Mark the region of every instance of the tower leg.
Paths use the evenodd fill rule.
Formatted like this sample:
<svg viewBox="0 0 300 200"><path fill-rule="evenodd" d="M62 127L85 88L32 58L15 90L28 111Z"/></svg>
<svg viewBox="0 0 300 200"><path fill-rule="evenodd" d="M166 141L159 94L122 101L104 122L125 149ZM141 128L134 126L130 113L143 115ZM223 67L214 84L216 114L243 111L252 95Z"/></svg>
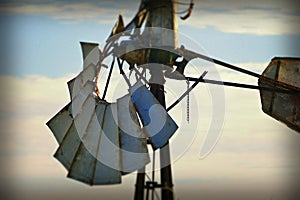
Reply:
<svg viewBox="0 0 300 200"><path fill-rule="evenodd" d="M162 189L161 190L161 199L164 200L173 200L173 188L172 175L170 157L170 153L169 144L168 142L165 146L160 149L160 164L161 168L160 172ZM166 107L165 102L164 87L163 85L155 84L151 84L150 86L150 90L160 103L163 107Z"/></svg>
<svg viewBox="0 0 300 200"><path fill-rule="evenodd" d="M161 195L163 200L173 200L173 189L172 176L170 160L170 154L169 143L167 143L160 151L160 162L161 166L165 166L160 169L161 181L161 186L162 184Z"/></svg>
<svg viewBox="0 0 300 200"><path fill-rule="evenodd" d="M134 200L143 200L144 198L144 192L145 186L144 188L145 182L145 167L141 168L143 169L138 170L137 178L136 180L136 184L135 188L136 187L134 196Z"/></svg>

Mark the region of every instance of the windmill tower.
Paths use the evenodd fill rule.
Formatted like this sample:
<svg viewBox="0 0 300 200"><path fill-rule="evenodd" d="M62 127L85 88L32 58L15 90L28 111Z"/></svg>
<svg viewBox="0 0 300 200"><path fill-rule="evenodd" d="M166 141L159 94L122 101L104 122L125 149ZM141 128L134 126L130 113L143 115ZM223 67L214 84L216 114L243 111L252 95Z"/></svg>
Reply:
<svg viewBox="0 0 300 200"><path fill-rule="evenodd" d="M177 39L176 3L171 0L141 0L140 8L134 19L125 26L121 15L119 15L118 20L103 49L99 50L99 45L95 43L81 43L84 62L82 72L68 82L68 86L70 94L70 102L55 115L47 124L52 131L60 146L54 155L68 171L68 177L91 185L120 184L122 176L138 170L134 199L137 200L148 199L150 190L161 189L161 199L166 200L174 199L169 140L179 127L167 112L180 102L198 83L219 84L227 86L260 90L263 110L269 115L281 121L299 133L300 127L300 81L299 77L300 65L300 58L274 58L262 75L232 65L183 48L178 48ZM204 79L206 71L198 78L184 76L184 69L189 61L196 58L205 60L236 71L255 77L259 79L258 86L245 84ZM164 85L166 78L171 78L195 82L180 98L166 109ZM128 93L114 102L108 102L105 98L115 64L117 64L120 72L129 88ZM155 156L155 150L159 151L160 161L160 184L154 181L154 167L151 181L145 182L145 167L150 161L147 144L151 144ZM109 56L113 57L111 63L105 87L99 88L98 83L99 74L104 66L108 68L104 63ZM129 70L135 72L137 80L133 85L122 68L125 61L129 66ZM192 0L186 15L180 19L188 18L194 5ZM143 74L146 69L150 73L150 80L146 79ZM183 57L182 62L176 62L177 57Z"/></svg>
<svg viewBox="0 0 300 200"><path fill-rule="evenodd" d="M167 46L175 49L177 46L177 22L175 16L176 11L176 7L172 0L165 0L161 1L151 0L142 0L142 4L143 4L147 7L149 11L146 23L146 27L160 27L155 34L155 37L150 39L150 45L157 46ZM173 186L172 177L171 164L164 165L163 163L170 163L170 157L169 142L160 151L160 161L163 166L160 171L161 175L161 195L162 199L173 199ZM164 86L165 79L164 77L163 66L154 64L149 70L151 75L150 82L150 90L154 95L163 107L166 107L165 101ZM137 176L135 196L135 200L143 199L144 195L145 180L145 175L142 168ZM165 57L160 60L161 56L159 51L153 51L149 53L153 56L146 58L149 63L162 63L167 59L171 59ZM151 187L155 187L154 183L152 183Z"/></svg>

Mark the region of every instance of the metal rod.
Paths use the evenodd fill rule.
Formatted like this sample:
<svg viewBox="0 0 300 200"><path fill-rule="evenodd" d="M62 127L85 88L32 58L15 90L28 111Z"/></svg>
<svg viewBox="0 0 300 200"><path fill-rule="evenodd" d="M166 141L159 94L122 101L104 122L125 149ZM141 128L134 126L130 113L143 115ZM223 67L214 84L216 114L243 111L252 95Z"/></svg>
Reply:
<svg viewBox="0 0 300 200"><path fill-rule="evenodd" d="M292 91L300 93L300 89L298 88L283 82L276 80L273 79L248 70L232 65L216 59L212 58L209 57L189 50L183 49L181 49L179 50L183 52L183 56L194 58L198 57L199 58L225 67L242 73L255 77L256 77L262 80L265 80L271 83L279 85L285 87L290 89L288 90L294 90Z"/></svg>
<svg viewBox="0 0 300 200"><path fill-rule="evenodd" d="M102 100L104 100L107 92L108 86L109 85L112 73L115 61L115 57L113 57L113 61L112 61L110 70L108 76L104 91L103 93Z"/></svg>
<svg viewBox="0 0 300 200"><path fill-rule="evenodd" d="M159 27L165 29L173 30L173 35L165 31L161 31L155 35L156 39L150 38L149 45L158 45L162 46L166 45L170 47L171 43L173 47L177 46L177 24L175 18L176 8L173 3L173 0L155 1L157 0L142 0L142 4L146 5L146 9L148 9L148 13L146 22L144 27ZM161 165L160 176L162 188L161 189L161 200L173 200L173 185L171 167L170 155L169 142L165 146L160 149L160 163ZM165 108L165 101L164 88L163 83L158 84L150 83L150 90L163 107ZM150 69L151 78L159 78L156 76L160 76L164 73L156 73L158 69L157 68L152 70L152 73ZM158 61L155 59L151 60L151 56L146 56L145 61L149 61L150 64L154 61ZM152 5L155 5L155 9L154 9Z"/></svg>
<svg viewBox="0 0 300 200"><path fill-rule="evenodd" d="M153 188L150 188L150 182L146 182L146 200L150 199L149 198L149 190Z"/></svg>
<svg viewBox="0 0 300 200"><path fill-rule="evenodd" d="M172 104L166 109L168 111L172 109L174 107L187 95L191 92L192 89L193 91L193 87L194 89L196 85L200 82L203 82L200 80L203 80L203 77L209 72L205 71L197 80L196 78L197 82L196 80L191 87L185 92Z"/></svg>
<svg viewBox="0 0 300 200"><path fill-rule="evenodd" d="M143 169L138 170L138 172L136 182L136 188L134 198L134 200L143 200L144 198L144 192L145 176L145 167L141 168Z"/></svg>
<svg viewBox="0 0 300 200"><path fill-rule="evenodd" d="M209 62L213 62L214 63L236 71L238 71L245 74L259 78L262 77L260 74L244 69L230 64L224 62L213 58L211 58L202 54L194 52L189 50L183 49L183 52L186 53L187 57L196 57L200 58Z"/></svg>
<svg viewBox="0 0 300 200"><path fill-rule="evenodd" d="M153 158L152 173L152 181L154 184L155 178L155 151L153 151ZM154 200L154 197L155 187L153 187L152 192L152 198L150 199Z"/></svg>
<svg viewBox="0 0 300 200"><path fill-rule="evenodd" d="M203 79L199 80L198 78L190 77L186 77L187 80L192 81L201 82L210 84L221 85L235 87L249 89L253 89L258 90L262 89L263 90L274 91L282 93L288 93L292 94L294 93L296 94L297 92L293 90L292 91L290 90L279 89L275 88L267 87L252 85L239 83L227 82L220 81L207 79Z"/></svg>
<svg viewBox="0 0 300 200"><path fill-rule="evenodd" d="M144 77L143 76L143 75L134 67L132 68L135 72L145 83L149 85L149 84L148 80Z"/></svg>
<svg viewBox="0 0 300 200"><path fill-rule="evenodd" d="M160 163L162 167L161 168L160 172L161 180L162 200L173 200L173 183L172 179L171 162L170 156L169 141L167 144L160 149ZM166 108L165 101L164 87L163 85L155 84L150 84L150 90L157 99L162 106Z"/></svg>
<svg viewBox="0 0 300 200"><path fill-rule="evenodd" d="M129 88L131 87L130 81L124 72L122 67L123 67L124 60L123 59L121 63L120 57L119 59L117 56L116 60L117 58L117 62L119 67L120 73L123 77L125 81Z"/></svg>

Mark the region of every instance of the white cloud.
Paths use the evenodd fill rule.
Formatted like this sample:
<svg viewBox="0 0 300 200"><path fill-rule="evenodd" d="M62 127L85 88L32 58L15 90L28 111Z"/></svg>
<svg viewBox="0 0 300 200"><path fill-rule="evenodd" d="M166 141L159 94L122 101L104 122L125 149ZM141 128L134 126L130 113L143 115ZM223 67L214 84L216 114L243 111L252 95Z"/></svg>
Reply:
<svg viewBox="0 0 300 200"><path fill-rule="evenodd" d="M242 9L242 7L232 9L218 12L206 10L205 8L200 8L195 10L195 11L188 21L182 22L180 24L202 29L208 27L213 27L223 32L232 33L246 34L265 35L273 35L296 34L300 34L300 29L298 25L300 22L300 16L292 12L284 12L280 7L279 11L275 9L268 10L263 8L259 9L251 8ZM223 9L220 5L219 9ZM241 6L243 5L237 4Z"/></svg>
<svg viewBox="0 0 300 200"><path fill-rule="evenodd" d="M192 15L187 21L178 20L180 24L195 27L200 29L210 26L214 27L222 32L247 34L266 35L300 34L300 29L298 25L300 22L299 10L295 3L291 1L268 0L263 2L259 1L239 1L235 0L225 1L220 0L216 1L196 1ZM125 23L128 23L137 11L140 1L137 0L133 1L107 1L91 2L93 1L63 3L58 1L50 3L18 3L4 4L0 9L1 13L25 14L32 15L45 15L55 19L61 20L69 23L84 20L95 20L105 24L113 24L117 16L120 12L125 16ZM179 10L184 10L187 6L179 6Z"/></svg>
<svg viewBox="0 0 300 200"><path fill-rule="evenodd" d="M138 7L138 5L134 6L131 4L123 4L125 3L119 5L113 2L99 2L95 3L87 2L79 2L65 3L57 1L52 3L29 3L7 4L1 7L0 11L2 13L21 14L42 16L43 15L49 16L54 19L70 22L71 21L76 22L84 20L91 20L98 21L104 24L113 24L116 19L118 14L121 13L127 16L132 16L138 11L132 10Z"/></svg>

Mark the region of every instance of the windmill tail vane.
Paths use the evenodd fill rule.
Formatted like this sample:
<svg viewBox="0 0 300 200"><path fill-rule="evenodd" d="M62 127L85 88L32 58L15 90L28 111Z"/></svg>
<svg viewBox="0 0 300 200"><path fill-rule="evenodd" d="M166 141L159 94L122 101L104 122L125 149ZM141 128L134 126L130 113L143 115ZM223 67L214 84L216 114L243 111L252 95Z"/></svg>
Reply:
<svg viewBox="0 0 300 200"><path fill-rule="evenodd" d="M189 104L189 93L200 83L213 84L259 90L263 112L285 124L296 132L300 133L300 58L283 58L275 57L261 75L187 49L182 45L179 49L175 43L177 30L176 24L171 31L163 27L150 27L155 11L162 4L157 1L142 0L139 10L133 19L125 26L122 15L119 15L117 21L102 51L97 43L81 42L83 62L83 69L78 75L67 83L70 97L70 102L48 121L47 125L53 133L59 145L54 157L68 170L68 177L90 185L121 184L122 176L144 168L151 162L147 145L151 144L153 151L160 150L166 146L179 127L175 121L168 112L172 109L186 97ZM185 76L185 70L192 59L202 59L223 67L258 78L258 85L252 85L207 79L205 77L208 71L204 71L198 78ZM109 102L105 99L116 63L128 87L128 93L112 102ZM165 78L174 79L180 81L184 84L188 83L188 88L175 102L166 108L164 104L164 90ZM99 75L104 68L110 68L106 83L103 87L99 87ZM129 79L123 69L125 62L129 67L129 71L135 73L137 81L133 82ZM189 7L180 18L184 20L191 16L195 1L191 0ZM143 73L148 69L152 77L148 80ZM108 57L113 57L110 65L105 64ZM170 0L164 0L173 6L174 2ZM163 14L160 20L166 20ZM189 87L189 81L194 83ZM177 13L172 11L172 15ZM178 58L183 58L179 62ZM172 182L167 184L172 186Z"/></svg>

